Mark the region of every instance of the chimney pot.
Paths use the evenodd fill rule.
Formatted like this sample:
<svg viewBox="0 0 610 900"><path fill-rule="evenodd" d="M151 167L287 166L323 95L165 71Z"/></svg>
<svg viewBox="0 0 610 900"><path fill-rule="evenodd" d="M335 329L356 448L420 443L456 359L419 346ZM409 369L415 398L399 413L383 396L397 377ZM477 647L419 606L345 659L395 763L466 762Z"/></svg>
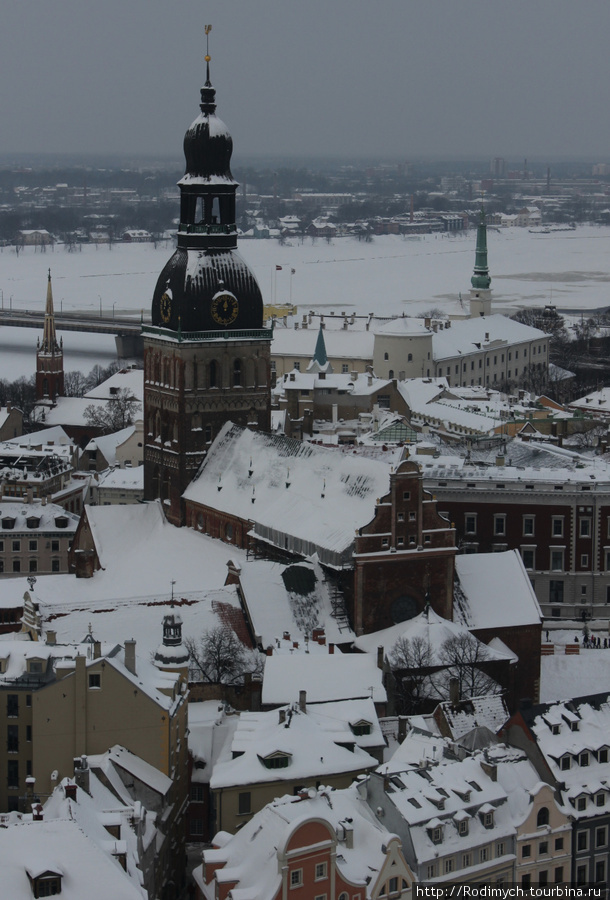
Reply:
<svg viewBox="0 0 610 900"><path fill-rule="evenodd" d="M307 709L306 696L306 690L299 690L299 708L301 712L305 713Z"/></svg>

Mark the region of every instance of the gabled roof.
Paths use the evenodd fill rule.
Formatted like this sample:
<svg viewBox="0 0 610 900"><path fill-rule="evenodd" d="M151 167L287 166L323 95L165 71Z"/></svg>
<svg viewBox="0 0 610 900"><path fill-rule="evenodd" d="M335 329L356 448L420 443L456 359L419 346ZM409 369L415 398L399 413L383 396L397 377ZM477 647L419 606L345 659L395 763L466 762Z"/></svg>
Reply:
<svg viewBox="0 0 610 900"><path fill-rule="evenodd" d="M267 658L263 680L262 701L264 705L280 705L297 701L300 691L306 691L308 702L322 702L372 697L374 703L384 703L387 697L382 678L382 671L377 666L375 657L368 654L335 654L325 655L274 655Z"/></svg>
<svg viewBox="0 0 610 900"><path fill-rule="evenodd" d="M273 545L307 556L317 552L321 561L337 566L350 565L355 529L369 522L374 516L376 499L388 491L389 469L384 463L315 446L281 436L254 432L228 422L221 429L197 475L183 495L186 501L196 503L252 522L253 535Z"/></svg>

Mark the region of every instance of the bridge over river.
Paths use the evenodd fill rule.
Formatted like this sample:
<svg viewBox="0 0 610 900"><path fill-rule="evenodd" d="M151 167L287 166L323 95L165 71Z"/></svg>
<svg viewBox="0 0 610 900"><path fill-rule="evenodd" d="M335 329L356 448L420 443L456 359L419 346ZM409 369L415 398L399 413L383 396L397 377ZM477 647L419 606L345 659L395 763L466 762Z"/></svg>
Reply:
<svg viewBox="0 0 610 900"><path fill-rule="evenodd" d="M137 317L93 315L80 312L65 312L55 313L55 323L57 331L76 331L114 335L119 358L141 358L143 354L143 345L141 333L141 324L149 324L149 317L137 316ZM40 311L0 309L0 325L5 326L33 328L43 332L45 313Z"/></svg>

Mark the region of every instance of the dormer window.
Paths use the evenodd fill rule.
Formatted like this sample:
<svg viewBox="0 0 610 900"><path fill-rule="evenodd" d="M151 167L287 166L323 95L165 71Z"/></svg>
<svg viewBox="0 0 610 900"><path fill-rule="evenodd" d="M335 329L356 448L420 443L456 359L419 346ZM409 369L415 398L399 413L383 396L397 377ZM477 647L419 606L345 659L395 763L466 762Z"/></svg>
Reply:
<svg viewBox="0 0 610 900"><path fill-rule="evenodd" d="M355 723L349 725L354 735L357 736L370 735L372 731L372 723L366 720L361 720Z"/></svg>
<svg viewBox="0 0 610 900"><path fill-rule="evenodd" d="M14 529L16 518L8 516L2 518L1 523L2 521L2 528L6 530L12 530Z"/></svg>
<svg viewBox="0 0 610 900"><path fill-rule="evenodd" d="M62 891L62 873L50 870L47 870L36 875L32 871L26 870L32 889L32 894L34 898L43 898L60 895Z"/></svg>
<svg viewBox="0 0 610 900"><path fill-rule="evenodd" d="M551 725L551 731L553 735L558 735L560 732L560 727L558 724L555 724Z"/></svg>
<svg viewBox="0 0 610 900"><path fill-rule="evenodd" d="M589 765L589 755L588 751L584 751L580 753L579 758L579 764L582 768Z"/></svg>
<svg viewBox="0 0 610 900"><path fill-rule="evenodd" d="M32 674L39 675L43 673L43 659L29 659L27 664L27 668L28 674Z"/></svg>
<svg viewBox="0 0 610 900"><path fill-rule="evenodd" d="M431 830L431 839L433 843L438 844L442 842L443 835L443 831L442 826L437 826Z"/></svg>
<svg viewBox="0 0 610 900"><path fill-rule="evenodd" d="M287 768L289 766L291 759L291 754L287 754L280 751L273 753L266 757L259 756L259 759L266 768L271 769Z"/></svg>
<svg viewBox="0 0 610 900"><path fill-rule="evenodd" d="M560 762L560 766L562 771L568 771L571 767L571 757L568 755L566 755L561 758Z"/></svg>
<svg viewBox="0 0 610 900"><path fill-rule="evenodd" d="M61 529L67 528L68 524L68 518L64 516L56 516L55 519L55 524L56 528Z"/></svg>
<svg viewBox="0 0 610 900"><path fill-rule="evenodd" d="M573 719L570 723L570 727L573 732L575 732L579 731L579 722Z"/></svg>
<svg viewBox="0 0 610 900"><path fill-rule="evenodd" d="M586 796L579 796L576 801L576 809L579 811L585 811L587 806L587 800Z"/></svg>
<svg viewBox="0 0 610 900"><path fill-rule="evenodd" d="M39 527L41 521L39 517L34 516L30 516L26 519L27 529L35 529Z"/></svg>
<svg viewBox="0 0 610 900"><path fill-rule="evenodd" d="M479 811L480 818L481 822L485 828L492 828L494 824L494 808L489 804L485 804Z"/></svg>
<svg viewBox="0 0 610 900"><path fill-rule="evenodd" d="M601 747L598 753L598 761L601 763L608 763L608 747Z"/></svg>

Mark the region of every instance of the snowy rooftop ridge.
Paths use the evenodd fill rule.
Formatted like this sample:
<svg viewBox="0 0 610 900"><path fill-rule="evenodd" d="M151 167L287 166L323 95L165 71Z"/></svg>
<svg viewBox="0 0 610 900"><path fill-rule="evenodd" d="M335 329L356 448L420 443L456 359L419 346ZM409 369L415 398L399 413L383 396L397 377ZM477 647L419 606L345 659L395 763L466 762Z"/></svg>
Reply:
<svg viewBox="0 0 610 900"><path fill-rule="evenodd" d="M254 535L282 548L287 547L307 557L317 552L320 560L336 566L350 565L355 529L373 519L376 499L387 492L389 483L389 467L381 462L323 448L281 436L254 432L228 422L221 429L197 475L184 494L185 500L225 512L253 523Z"/></svg>

